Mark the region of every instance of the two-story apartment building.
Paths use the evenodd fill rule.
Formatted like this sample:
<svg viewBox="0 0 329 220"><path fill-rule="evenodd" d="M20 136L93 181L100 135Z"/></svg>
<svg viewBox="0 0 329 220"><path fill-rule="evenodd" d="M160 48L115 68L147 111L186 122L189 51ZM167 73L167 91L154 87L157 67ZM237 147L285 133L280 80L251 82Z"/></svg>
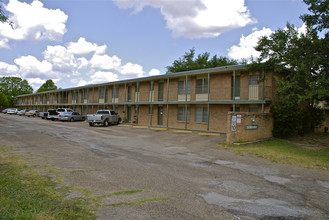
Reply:
<svg viewBox="0 0 329 220"><path fill-rule="evenodd" d="M275 73L271 72L252 73L247 70L246 65L235 65L215 68L190 71L135 79L125 80L100 84L95 84L77 87L24 95L19 96L17 106L21 108L36 109L43 111L51 108L68 107L85 115L94 112L98 109L113 109L119 113L125 122L132 122L134 117L137 116L138 124L173 128L194 129L225 132L227 125L227 113L231 111L236 112L269 112L270 106L274 98L276 86ZM260 83L259 78L266 79Z"/></svg>

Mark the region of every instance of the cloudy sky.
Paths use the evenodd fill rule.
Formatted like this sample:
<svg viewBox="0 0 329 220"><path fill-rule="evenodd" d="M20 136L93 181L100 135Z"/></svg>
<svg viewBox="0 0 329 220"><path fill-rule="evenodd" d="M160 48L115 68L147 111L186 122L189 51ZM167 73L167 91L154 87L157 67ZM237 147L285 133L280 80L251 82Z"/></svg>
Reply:
<svg viewBox="0 0 329 220"><path fill-rule="evenodd" d="M36 0L32 1L14 0L2 0L2 6L13 25L4 24L0 23L0 77L7 76L18 76L28 81L36 91L47 79L52 79L60 88L66 88L98 83L156 75L165 74L167 66L194 47L197 54L209 51L212 55L225 56L236 59L248 59L259 56L253 48L260 36L267 35L279 28L284 28L288 21L298 27L303 26L299 16L308 12L305 4L300 0Z"/></svg>

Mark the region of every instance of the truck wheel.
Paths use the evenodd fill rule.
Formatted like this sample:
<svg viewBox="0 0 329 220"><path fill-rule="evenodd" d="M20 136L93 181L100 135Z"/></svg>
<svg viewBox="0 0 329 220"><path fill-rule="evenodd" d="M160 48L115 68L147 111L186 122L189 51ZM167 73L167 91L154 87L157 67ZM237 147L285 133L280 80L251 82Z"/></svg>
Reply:
<svg viewBox="0 0 329 220"><path fill-rule="evenodd" d="M71 117L70 122L74 122L74 118L72 118Z"/></svg>
<svg viewBox="0 0 329 220"><path fill-rule="evenodd" d="M107 119L104 121L104 126L107 127L109 126L109 123Z"/></svg>
<svg viewBox="0 0 329 220"><path fill-rule="evenodd" d="M55 121L55 118L50 119L53 121Z"/></svg>
<svg viewBox="0 0 329 220"><path fill-rule="evenodd" d="M85 121L85 117L82 117L82 121Z"/></svg>
<svg viewBox="0 0 329 220"><path fill-rule="evenodd" d="M93 126L95 125L91 122L89 122L90 127L91 126Z"/></svg>

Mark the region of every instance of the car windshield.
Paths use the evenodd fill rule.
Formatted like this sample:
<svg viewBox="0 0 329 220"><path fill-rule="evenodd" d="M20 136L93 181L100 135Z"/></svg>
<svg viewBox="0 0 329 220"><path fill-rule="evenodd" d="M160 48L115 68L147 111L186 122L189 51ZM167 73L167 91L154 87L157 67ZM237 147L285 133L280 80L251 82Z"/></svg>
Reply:
<svg viewBox="0 0 329 220"><path fill-rule="evenodd" d="M107 111L97 111L96 115L97 114L109 114L109 112Z"/></svg>

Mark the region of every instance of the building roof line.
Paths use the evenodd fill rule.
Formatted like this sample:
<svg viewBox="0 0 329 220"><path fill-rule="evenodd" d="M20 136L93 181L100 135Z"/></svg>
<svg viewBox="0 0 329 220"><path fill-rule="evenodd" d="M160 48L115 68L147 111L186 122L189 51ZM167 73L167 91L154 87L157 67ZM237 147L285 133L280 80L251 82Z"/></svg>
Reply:
<svg viewBox="0 0 329 220"><path fill-rule="evenodd" d="M84 89L94 87L99 87L111 85L119 85L123 84L141 82L145 81L162 79L175 78L182 76L203 74L214 73L225 72L237 70L247 70L247 65L245 64L239 64L241 65L236 65L224 66L212 68L193 70L181 72L173 73L169 73L155 76L151 76L138 78L123 80L110 82L97 84L90 84L82 86L77 87L73 87L64 89L60 89L48 91L43 92L20 95L17 97L21 97L33 95L47 94L52 93L64 91L69 91L79 89Z"/></svg>

